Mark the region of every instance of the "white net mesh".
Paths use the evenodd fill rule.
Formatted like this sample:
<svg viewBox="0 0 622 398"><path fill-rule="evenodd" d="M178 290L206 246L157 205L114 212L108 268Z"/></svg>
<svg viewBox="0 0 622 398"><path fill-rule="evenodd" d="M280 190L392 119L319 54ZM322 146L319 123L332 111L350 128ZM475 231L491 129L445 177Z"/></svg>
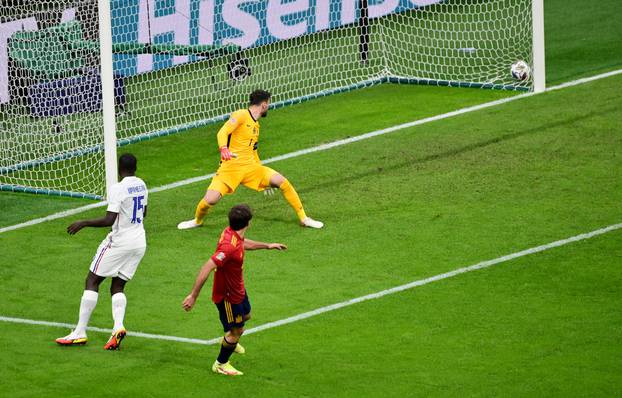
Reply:
<svg viewBox="0 0 622 398"><path fill-rule="evenodd" d="M3 2L0 14L0 150L0 183L3 189L12 189L46 193L71 193L77 195L102 195L104 191L104 166L102 149L102 120L98 96L101 89L98 73L98 52L67 44L83 40L82 33L62 23L79 17L86 21L82 30L92 37L97 37L97 8L78 7L58 1L36 2L36 1Z"/></svg>
<svg viewBox="0 0 622 398"><path fill-rule="evenodd" d="M143 138L164 135L224 119L229 112L244 106L249 92L258 87L271 91L277 106L367 85L386 82L416 83L513 89L531 87L531 80L514 81L509 66L519 58L531 64L531 0L295 0L248 1L232 0L112 0L111 5L114 59L117 138L121 145ZM92 196L102 196L105 190L97 12L97 0L4 1L0 13L0 153L0 189Z"/></svg>
<svg viewBox="0 0 622 398"><path fill-rule="evenodd" d="M514 61L523 60L530 64L532 60L532 40L531 1L508 0L466 1L448 1L421 9L386 17L381 21L382 39L386 46L387 68L390 75L418 80L430 80L431 84L449 84L482 87L508 88L517 87L529 88L532 84L531 80L517 81L512 78L510 67Z"/></svg>

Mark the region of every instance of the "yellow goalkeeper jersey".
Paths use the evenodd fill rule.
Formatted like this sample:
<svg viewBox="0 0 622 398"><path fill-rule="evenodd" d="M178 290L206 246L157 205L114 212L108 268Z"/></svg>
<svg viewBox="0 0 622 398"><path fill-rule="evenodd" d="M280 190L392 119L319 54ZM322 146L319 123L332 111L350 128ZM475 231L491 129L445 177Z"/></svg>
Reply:
<svg viewBox="0 0 622 398"><path fill-rule="evenodd" d="M252 164L260 162L257 151L259 135L259 123L253 117L248 109L242 109L232 113L228 121L222 126L217 135L218 147L227 146L236 157L227 163L231 162L238 165Z"/></svg>

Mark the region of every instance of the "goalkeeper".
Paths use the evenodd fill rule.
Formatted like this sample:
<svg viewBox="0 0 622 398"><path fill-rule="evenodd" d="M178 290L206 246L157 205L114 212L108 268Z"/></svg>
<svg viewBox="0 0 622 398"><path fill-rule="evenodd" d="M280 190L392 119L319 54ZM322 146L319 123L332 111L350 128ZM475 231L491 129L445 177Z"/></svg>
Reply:
<svg viewBox="0 0 622 398"><path fill-rule="evenodd" d="M270 187L279 188L290 205L296 213L302 226L313 228L323 228L323 223L310 218L306 214L299 196L289 181L283 176L274 170L261 164L257 151L259 135L259 118L267 116L271 95L268 91L256 90L250 94L250 104L248 109L244 109L233 112L228 120L218 132L217 139L221 157L221 164L204 197L197 205L194 219L178 223L178 229L188 229L201 226L210 209L225 195L233 193L240 184L257 191L262 191Z"/></svg>

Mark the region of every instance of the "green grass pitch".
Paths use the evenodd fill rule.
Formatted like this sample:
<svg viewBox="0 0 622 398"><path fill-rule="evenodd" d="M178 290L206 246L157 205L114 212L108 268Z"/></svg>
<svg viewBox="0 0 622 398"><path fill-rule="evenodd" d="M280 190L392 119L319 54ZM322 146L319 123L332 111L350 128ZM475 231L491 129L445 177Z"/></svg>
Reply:
<svg viewBox="0 0 622 398"><path fill-rule="evenodd" d="M248 202L256 212L249 238L287 242L288 252L247 252L246 278L253 309L251 327L610 225L622 222L622 75L403 130L368 140L271 164L293 182L311 215L327 223L323 231L299 229L292 211L280 196L268 197L244 189L225 199L210 214L203 229L179 232L176 223L190 217L206 182L152 194L146 224L149 248L134 280L128 284L126 326L132 331L205 339L217 338L221 332L216 310L209 300L209 281L194 311L186 314L180 307L201 264L212 253L231 204ZM619 396L622 385L622 231L617 231L325 314L242 338L248 354L231 359L246 375L236 379L216 376L209 371L218 347L128 337L118 353L102 350L108 335L91 331L86 347L57 347L53 339L66 333L65 329L0 322L0 397L147 396L222 397L483 396ZM261 156L265 158L516 94L484 90L382 85L276 110L262 123ZM102 214L102 208L74 216L0 234L0 316L74 323L89 261L106 230L87 229L70 238L64 231L70 221ZM622 67L620 4L608 0L589 12L576 1L546 0L548 75L552 84ZM139 157L139 173L152 187L212 172L218 163L213 126L124 147ZM84 200L0 193L0 227L90 203ZM107 281L90 325L105 328L112 327Z"/></svg>

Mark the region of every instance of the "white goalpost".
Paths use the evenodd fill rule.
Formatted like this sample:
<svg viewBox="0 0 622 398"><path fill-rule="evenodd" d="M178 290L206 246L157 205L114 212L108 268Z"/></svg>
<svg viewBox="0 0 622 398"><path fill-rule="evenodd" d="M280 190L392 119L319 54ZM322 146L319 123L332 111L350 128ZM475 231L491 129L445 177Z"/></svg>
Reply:
<svg viewBox="0 0 622 398"><path fill-rule="evenodd" d="M413 84L540 92L545 90L544 10L542 0L274 0L241 2L237 0L41 0L35 1L7 0L0 9L0 190L103 199L109 186L117 181L117 147L223 121L232 110L245 106L248 93L257 87L272 91L275 108L319 97L378 84ZM532 72L519 80L509 70L516 61L523 61Z"/></svg>
<svg viewBox="0 0 622 398"><path fill-rule="evenodd" d="M532 0L532 30L533 74L533 92L542 92L546 89L545 68L545 59L544 14L544 0Z"/></svg>
<svg viewBox="0 0 622 398"><path fill-rule="evenodd" d="M101 61L102 103L103 133L104 138L106 198L109 196L111 187L117 182L117 150L116 119L114 103L114 82L113 65L112 38L111 17L109 0L98 0L100 57Z"/></svg>

